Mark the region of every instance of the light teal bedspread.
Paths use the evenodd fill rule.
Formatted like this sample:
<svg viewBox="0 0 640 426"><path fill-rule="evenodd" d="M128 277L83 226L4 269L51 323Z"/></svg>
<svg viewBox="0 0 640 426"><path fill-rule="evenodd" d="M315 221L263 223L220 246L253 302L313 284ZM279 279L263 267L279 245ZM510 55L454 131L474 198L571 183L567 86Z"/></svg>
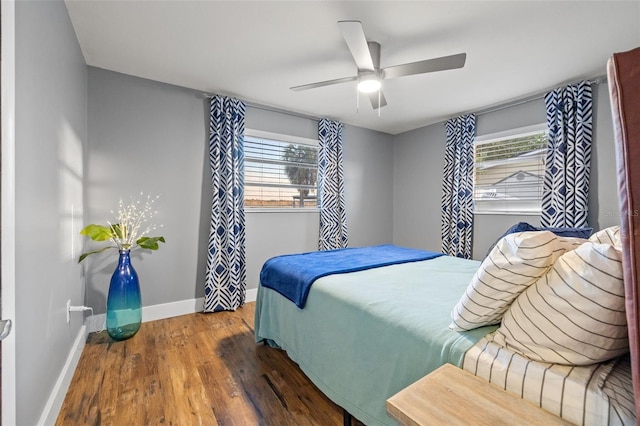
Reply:
<svg viewBox="0 0 640 426"><path fill-rule="evenodd" d="M465 352L486 334L497 327L486 327L463 333L453 331L448 328L451 310L465 290L480 262L445 256L434 259L320 278L313 284L304 309L299 309L295 304L269 288L259 287L255 313L255 333L257 342L268 339L286 351L289 356L326 396L367 425L392 425L396 423L386 414L385 400L446 362L459 366Z"/></svg>

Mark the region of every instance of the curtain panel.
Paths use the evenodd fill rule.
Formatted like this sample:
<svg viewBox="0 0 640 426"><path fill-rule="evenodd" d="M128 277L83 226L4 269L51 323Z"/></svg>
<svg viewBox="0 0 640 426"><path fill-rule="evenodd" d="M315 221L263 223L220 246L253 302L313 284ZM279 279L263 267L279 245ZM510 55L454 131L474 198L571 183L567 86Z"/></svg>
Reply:
<svg viewBox="0 0 640 426"><path fill-rule="evenodd" d="M552 91L545 95L546 116L549 131L543 188L541 223L543 227L587 227L588 201L592 135L592 88L589 82L585 81Z"/></svg>
<svg viewBox="0 0 640 426"><path fill-rule="evenodd" d="M327 250L348 247L348 239L344 190L343 151L343 142L342 138L343 124L339 122L326 119L320 119L319 126L318 178L319 187L320 224L319 241L319 250Z"/></svg>
<svg viewBox="0 0 640 426"><path fill-rule="evenodd" d="M244 149L243 145L244 131L245 103L236 99L219 96L211 97L210 116L209 157L211 170L212 194L211 219L208 244L208 253L206 271L204 312L212 312L235 309L244 303L246 291L245 226L244 201Z"/></svg>
<svg viewBox="0 0 640 426"><path fill-rule="evenodd" d="M445 154L441 211L442 215L442 252L449 255L463 258L470 259L472 254L473 208L473 177L474 157L473 146L476 130L475 115L469 114L449 120L445 123L447 137Z"/></svg>

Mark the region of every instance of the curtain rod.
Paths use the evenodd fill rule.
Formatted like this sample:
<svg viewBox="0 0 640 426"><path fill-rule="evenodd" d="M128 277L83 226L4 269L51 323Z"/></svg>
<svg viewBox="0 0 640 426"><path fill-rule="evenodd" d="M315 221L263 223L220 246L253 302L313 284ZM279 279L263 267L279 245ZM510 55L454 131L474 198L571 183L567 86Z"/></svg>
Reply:
<svg viewBox="0 0 640 426"><path fill-rule="evenodd" d="M476 112L467 112L459 115L464 115L474 113L476 116L499 111L508 108L524 104L536 100L543 99L546 93L559 88L558 86L554 86L543 91L530 95L524 97L507 103L488 107L480 110ZM602 83L608 80L606 76L599 76L585 81L593 85ZM565 85L575 84L575 83L568 83Z"/></svg>
<svg viewBox="0 0 640 426"><path fill-rule="evenodd" d="M293 116L300 118L307 119L320 122L321 118L317 116L304 114L297 112L275 107L265 105L246 101L242 101L245 103L245 106L257 109L259 109L271 112L280 113ZM199 97L211 99L217 95L204 92L203 91ZM220 96L226 96L225 94Z"/></svg>

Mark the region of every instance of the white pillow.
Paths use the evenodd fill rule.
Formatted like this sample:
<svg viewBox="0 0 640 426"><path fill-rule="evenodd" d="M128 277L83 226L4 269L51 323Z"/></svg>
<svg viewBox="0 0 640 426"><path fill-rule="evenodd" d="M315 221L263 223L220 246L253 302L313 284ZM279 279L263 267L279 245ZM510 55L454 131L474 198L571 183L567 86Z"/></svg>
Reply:
<svg viewBox="0 0 640 426"><path fill-rule="evenodd" d="M495 342L535 360L551 363L571 365L586 365L605 361L628 352L627 328L625 310L625 299L622 269L621 252L612 245L587 242L574 250L566 253L557 260L550 271L518 297L503 317L502 324L496 333Z"/></svg>
<svg viewBox="0 0 640 426"><path fill-rule="evenodd" d="M620 226L615 226L606 228L595 233L588 240L596 243L609 244L621 250L620 230Z"/></svg>
<svg viewBox="0 0 640 426"><path fill-rule="evenodd" d="M478 269L462 297L452 310L452 322L448 328L459 331L465 331L480 327L499 323L504 313L518 296L539 278L545 274L557 258L568 250L572 250L587 240L577 238L559 237L549 231L530 231L506 235L498 242Z"/></svg>

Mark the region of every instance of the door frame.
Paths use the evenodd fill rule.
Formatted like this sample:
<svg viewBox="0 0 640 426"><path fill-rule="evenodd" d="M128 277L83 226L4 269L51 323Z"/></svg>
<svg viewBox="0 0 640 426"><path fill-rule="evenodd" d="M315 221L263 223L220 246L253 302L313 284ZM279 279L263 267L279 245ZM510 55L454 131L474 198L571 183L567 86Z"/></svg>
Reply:
<svg viewBox="0 0 640 426"><path fill-rule="evenodd" d="M0 4L1 10L1 69L0 73L1 111L1 155L0 173L2 174L0 191L1 227L0 251L2 255L0 267L1 293L2 305L0 311L4 319L11 319L13 323L13 330L2 342L2 373L1 394L2 412L1 425L16 425L17 400L16 395L16 333L20 324L16 324L15 299L15 123L15 0L2 0Z"/></svg>

